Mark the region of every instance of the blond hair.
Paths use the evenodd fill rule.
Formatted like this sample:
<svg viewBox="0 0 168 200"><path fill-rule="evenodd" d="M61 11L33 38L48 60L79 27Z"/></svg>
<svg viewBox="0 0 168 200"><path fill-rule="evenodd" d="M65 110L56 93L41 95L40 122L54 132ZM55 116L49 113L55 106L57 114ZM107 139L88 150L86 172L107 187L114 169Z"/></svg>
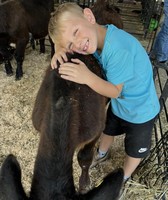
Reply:
<svg viewBox="0 0 168 200"><path fill-rule="evenodd" d="M62 34L65 27L64 26L64 22L68 20L73 16L80 18L84 17L83 13L83 9L78 5L76 3L72 3L68 2L69 3L64 3L58 6L54 13L52 13L49 23L48 28L49 35L54 43L57 45L55 46L60 46L60 45L62 38Z"/></svg>

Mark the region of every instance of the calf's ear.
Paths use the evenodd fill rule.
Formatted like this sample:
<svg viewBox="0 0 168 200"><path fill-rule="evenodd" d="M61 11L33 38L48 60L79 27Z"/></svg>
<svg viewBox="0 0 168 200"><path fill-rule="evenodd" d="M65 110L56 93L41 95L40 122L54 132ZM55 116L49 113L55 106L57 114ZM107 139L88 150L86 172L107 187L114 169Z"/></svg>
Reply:
<svg viewBox="0 0 168 200"><path fill-rule="evenodd" d="M2 164L0 171L0 199L3 200L17 200L21 199L25 200L28 199L23 188L21 181L21 169L19 164L15 156L11 154L9 154L6 158Z"/></svg>
<svg viewBox="0 0 168 200"><path fill-rule="evenodd" d="M121 189L123 184L124 172L122 168L119 168L108 174L99 185L87 193L83 195L83 198L89 200L117 200L119 196L120 192Z"/></svg>

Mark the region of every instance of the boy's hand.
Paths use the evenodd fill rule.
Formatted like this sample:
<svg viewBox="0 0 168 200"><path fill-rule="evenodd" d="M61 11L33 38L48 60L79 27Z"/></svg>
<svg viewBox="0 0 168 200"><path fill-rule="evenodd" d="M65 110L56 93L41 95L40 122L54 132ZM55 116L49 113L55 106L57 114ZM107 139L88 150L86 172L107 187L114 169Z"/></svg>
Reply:
<svg viewBox="0 0 168 200"><path fill-rule="evenodd" d="M62 63L67 62L66 49L60 48L62 49L57 50L53 56L51 60L51 65L52 69L58 68L57 67L57 60L60 64L64 64Z"/></svg>
<svg viewBox="0 0 168 200"><path fill-rule="evenodd" d="M59 70L60 75L61 73L61 77L67 80L68 80L78 83L83 84L87 84L89 81L91 77L92 72L88 69L84 63L78 59L71 59L71 60L73 63L68 62L66 63L61 64Z"/></svg>

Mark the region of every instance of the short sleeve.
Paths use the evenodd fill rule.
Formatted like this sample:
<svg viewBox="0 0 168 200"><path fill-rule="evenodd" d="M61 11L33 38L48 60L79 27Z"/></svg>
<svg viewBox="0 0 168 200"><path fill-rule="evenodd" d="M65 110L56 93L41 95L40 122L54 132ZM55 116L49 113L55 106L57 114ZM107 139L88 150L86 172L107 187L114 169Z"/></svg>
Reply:
<svg viewBox="0 0 168 200"><path fill-rule="evenodd" d="M119 50L114 52L112 56L109 52L107 59L105 59L106 61L106 67L105 71L107 79L107 80L115 85L121 84L130 79L133 78L134 74L134 65L133 60L134 60L132 55L126 50Z"/></svg>

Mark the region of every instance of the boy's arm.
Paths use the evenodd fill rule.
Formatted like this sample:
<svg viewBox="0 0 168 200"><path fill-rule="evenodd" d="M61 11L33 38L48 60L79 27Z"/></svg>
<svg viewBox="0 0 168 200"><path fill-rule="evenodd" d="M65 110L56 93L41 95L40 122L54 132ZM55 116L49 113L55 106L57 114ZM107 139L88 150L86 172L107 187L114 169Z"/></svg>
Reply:
<svg viewBox="0 0 168 200"><path fill-rule="evenodd" d="M123 85L124 84L114 85L111 83L102 79L88 69L84 63L78 59L73 59L71 60L77 64L71 63L64 63L60 66L59 70L59 74L60 72L62 78L78 83L87 85L96 92L104 96L112 98L117 98L120 94L122 90Z"/></svg>
<svg viewBox="0 0 168 200"><path fill-rule="evenodd" d="M100 94L107 97L111 98L115 98L119 97L123 87L123 84L115 85L110 82L104 80L99 77L95 74L91 72L90 77L88 79L87 85L95 91Z"/></svg>

